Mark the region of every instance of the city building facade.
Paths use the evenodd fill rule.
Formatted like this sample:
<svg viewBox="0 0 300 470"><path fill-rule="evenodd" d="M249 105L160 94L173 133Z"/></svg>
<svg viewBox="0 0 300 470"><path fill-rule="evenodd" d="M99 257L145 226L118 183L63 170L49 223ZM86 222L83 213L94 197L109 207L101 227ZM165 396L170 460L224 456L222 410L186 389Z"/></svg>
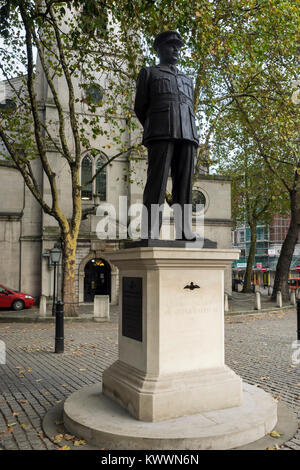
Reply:
<svg viewBox="0 0 300 470"><path fill-rule="evenodd" d="M256 230L256 247L252 278L253 284L257 284L263 286L273 286L274 278L277 264L283 243L287 234L291 218L287 216L275 215L269 225L265 224L259 223ZM251 234L250 227L246 225L242 225L233 230L233 247L241 250L241 255L239 260L233 263L233 278L242 280L244 277L250 248L251 238ZM300 243L297 243L294 252L290 268L290 277L300 277Z"/></svg>

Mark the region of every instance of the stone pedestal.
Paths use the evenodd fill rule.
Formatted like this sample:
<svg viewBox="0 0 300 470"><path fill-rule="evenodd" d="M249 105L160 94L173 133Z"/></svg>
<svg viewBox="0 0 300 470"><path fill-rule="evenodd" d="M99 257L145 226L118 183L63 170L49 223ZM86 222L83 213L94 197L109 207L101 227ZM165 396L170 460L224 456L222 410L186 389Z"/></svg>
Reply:
<svg viewBox="0 0 300 470"><path fill-rule="evenodd" d="M95 295L94 298L94 320L97 321L109 320L110 317L109 312L109 295Z"/></svg>
<svg viewBox="0 0 300 470"><path fill-rule="evenodd" d="M224 269L240 256L237 250L204 249L190 248L135 247L108 254L108 259L120 269L120 303L122 308L119 331L119 360L103 372L103 393L126 409L136 418L143 421L161 421L202 412L230 408L240 406L242 401L242 380L224 364Z"/></svg>

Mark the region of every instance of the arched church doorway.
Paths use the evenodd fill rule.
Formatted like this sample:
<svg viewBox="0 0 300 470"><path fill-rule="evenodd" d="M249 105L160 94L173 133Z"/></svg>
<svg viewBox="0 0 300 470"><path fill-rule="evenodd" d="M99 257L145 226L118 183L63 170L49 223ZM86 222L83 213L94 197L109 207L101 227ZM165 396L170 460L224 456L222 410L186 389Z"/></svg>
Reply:
<svg viewBox="0 0 300 470"><path fill-rule="evenodd" d="M109 263L102 259L91 259L86 265L84 271L84 302L94 302L94 295L109 295L111 300L111 269Z"/></svg>

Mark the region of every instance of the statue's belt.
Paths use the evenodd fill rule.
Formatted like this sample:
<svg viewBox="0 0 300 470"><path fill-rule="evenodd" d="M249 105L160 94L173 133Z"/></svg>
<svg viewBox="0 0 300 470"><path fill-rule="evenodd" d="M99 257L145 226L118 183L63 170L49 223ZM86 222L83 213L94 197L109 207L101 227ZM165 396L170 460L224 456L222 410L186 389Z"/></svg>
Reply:
<svg viewBox="0 0 300 470"><path fill-rule="evenodd" d="M170 105L173 103L181 104L185 104L191 107L192 111L193 109L193 102L190 98L186 97L183 95L174 97L169 97L166 99L161 99L161 97L159 97L159 101L156 105L149 108L148 112L157 111L165 109Z"/></svg>

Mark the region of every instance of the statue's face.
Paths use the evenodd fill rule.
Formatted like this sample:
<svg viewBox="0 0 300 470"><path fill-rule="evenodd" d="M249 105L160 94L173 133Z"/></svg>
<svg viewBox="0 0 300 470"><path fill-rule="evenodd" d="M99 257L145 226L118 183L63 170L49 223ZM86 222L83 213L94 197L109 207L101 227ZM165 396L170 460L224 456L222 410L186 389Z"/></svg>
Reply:
<svg viewBox="0 0 300 470"><path fill-rule="evenodd" d="M180 46L177 42L173 42L169 41L171 42L166 42L160 45L158 49L158 54L160 59L160 63L165 64L170 64L175 65L179 58L179 54Z"/></svg>

